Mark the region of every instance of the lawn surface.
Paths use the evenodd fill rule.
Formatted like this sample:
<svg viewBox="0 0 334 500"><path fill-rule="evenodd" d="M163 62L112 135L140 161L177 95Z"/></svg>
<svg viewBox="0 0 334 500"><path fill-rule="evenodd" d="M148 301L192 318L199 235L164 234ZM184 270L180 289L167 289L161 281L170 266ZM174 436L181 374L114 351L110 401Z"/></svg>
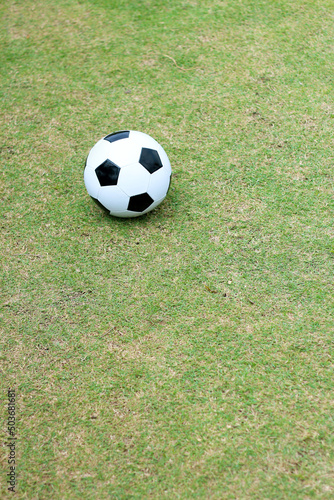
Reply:
<svg viewBox="0 0 334 500"><path fill-rule="evenodd" d="M333 4L328 0L127 1L123 0L9 0L1 3L0 60L0 130L3 294L1 304L1 457L0 498L8 498L7 389L16 390L16 453L17 481L15 499L331 499L334 495L333 269L334 265L333 183ZM169 156L173 171L171 190L160 207L143 218L124 220L109 217L90 200L83 182L83 167L90 148L105 134L124 129L141 130L160 142Z"/></svg>

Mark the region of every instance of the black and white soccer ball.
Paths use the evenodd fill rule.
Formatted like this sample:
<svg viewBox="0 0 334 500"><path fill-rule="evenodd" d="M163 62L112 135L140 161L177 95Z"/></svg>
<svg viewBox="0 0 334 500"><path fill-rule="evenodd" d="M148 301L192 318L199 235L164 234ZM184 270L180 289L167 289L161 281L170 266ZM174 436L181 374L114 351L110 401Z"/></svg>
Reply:
<svg viewBox="0 0 334 500"><path fill-rule="evenodd" d="M86 188L89 194L96 202L109 211L111 215L121 217L136 217L144 214L152 210L162 202L168 191L171 178L171 166L167 154L159 143L147 134L136 131L120 131L109 135L98 141L89 152L86 162L84 173L84 180Z"/></svg>

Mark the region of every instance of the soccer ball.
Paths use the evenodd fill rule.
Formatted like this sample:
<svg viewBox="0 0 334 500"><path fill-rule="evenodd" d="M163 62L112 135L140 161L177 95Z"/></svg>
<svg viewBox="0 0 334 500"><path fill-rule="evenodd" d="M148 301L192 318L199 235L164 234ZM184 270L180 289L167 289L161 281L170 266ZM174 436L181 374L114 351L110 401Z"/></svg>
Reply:
<svg viewBox="0 0 334 500"><path fill-rule="evenodd" d="M120 131L109 135L98 141L89 152L86 162L84 173L84 182L89 195L112 215L119 217L136 217L144 214L152 210L162 202L166 195L170 184L171 174L171 166L166 153L160 144L148 135L137 131Z"/></svg>

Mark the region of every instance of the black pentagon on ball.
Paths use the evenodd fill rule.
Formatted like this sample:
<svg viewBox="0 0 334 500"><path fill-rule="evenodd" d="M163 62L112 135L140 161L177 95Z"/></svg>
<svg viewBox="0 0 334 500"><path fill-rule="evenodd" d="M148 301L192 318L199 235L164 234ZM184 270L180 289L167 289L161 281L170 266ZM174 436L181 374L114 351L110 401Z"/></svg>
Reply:
<svg viewBox="0 0 334 500"><path fill-rule="evenodd" d="M157 151L149 148L142 148L139 163L147 169L151 174L163 167L160 157Z"/></svg>
<svg viewBox="0 0 334 500"><path fill-rule="evenodd" d="M130 211L138 212L142 212L146 210L152 204L154 200L150 197L150 195L146 193L142 193L142 194L131 196L129 202L127 209Z"/></svg>
<svg viewBox="0 0 334 500"><path fill-rule="evenodd" d="M119 140L124 139L129 137L130 131L120 131L108 135L103 139L111 143Z"/></svg>
<svg viewBox="0 0 334 500"><path fill-rule="evenodd" d="M105 186L116 185L118 180L120 169L118 166L108 159L100 165L95 169L95 171L101 186Z"/></svg>

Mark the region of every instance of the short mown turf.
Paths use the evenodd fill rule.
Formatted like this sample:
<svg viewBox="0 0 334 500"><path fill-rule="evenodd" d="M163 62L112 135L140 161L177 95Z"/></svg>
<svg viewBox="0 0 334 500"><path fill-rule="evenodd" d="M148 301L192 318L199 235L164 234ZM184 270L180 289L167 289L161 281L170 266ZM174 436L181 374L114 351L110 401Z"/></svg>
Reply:
<svg viewBox="0 0 334 500"><path fill-rule="evenodd" d="M333 271L334 263L333 222L333 10L330 0L210 0L206 1L8 0L0 6L2 20L0 62L0 142L2 197L2 265L3 274L1 354L1 498L7 495L8 452L7 389L16 393L16 499L320 499L334 497L333 388ZM173 171L171 190L160 207L143 218L124 220L109 217L92 202L83 184L83 169L89 149L104 135L123 129L141 130L157 139L169 155Z"/></svg>

